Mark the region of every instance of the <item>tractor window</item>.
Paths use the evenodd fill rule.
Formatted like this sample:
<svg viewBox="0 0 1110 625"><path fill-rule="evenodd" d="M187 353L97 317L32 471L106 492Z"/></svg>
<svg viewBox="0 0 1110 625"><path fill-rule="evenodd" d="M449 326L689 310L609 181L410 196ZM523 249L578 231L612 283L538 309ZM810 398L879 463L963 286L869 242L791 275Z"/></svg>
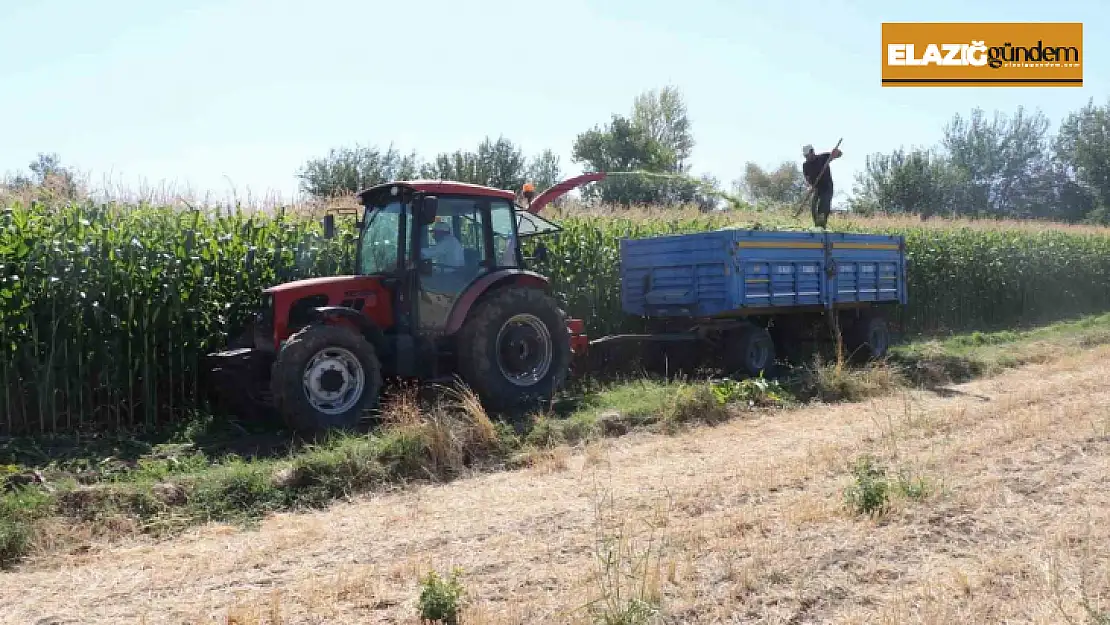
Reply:
<svg viewBox="0 0 1110 625"><path fill-rule="evenodd" d="M436 273L444 272L464 278L475 275L481 270L481 264L485 258L485 251L481 215L478 202L473 199L441 197L439 203L437 222L428 226L422 234L422 254L423 258L432 260Z"/></svg>
<svg viewBox="0 0 1110 625"><path fill-rule="evenodd" d="M562 229L557 225L537 215L528 212L524 210L517 210L517 224L519 236L524 237L558 232Z"/></svg>
<svg viewBox="0 0 1110 625"><path fill-rule="evenodd" d="M513 221L515 217L513 205L505 201L496 200L491 203L490 212L494 243L494 257L497 261L497 266L508 267L514 267L518 265L515 241L513 230Z"/></svg>
<svg viewBox="0 0 1110 625"><path fill-rule="evenodd" d="M370 214L366 219L362 233L359 263L359 273L363 275L390 273L396 270L398 262L400 219L402 207L399 202L393 202Z"/></svg>

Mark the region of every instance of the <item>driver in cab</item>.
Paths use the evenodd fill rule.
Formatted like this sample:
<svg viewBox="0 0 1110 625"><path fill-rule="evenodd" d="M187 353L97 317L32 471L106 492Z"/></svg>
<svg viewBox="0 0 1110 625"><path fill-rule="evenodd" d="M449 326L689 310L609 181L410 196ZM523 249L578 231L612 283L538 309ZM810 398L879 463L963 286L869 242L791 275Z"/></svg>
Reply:
<svg viewBox="0 0 1110 625"><path fill-rule="evenodd" d="M450 271L463 267L465 263L465 257L462 245L452 232L449 224L443 221L436 221L433 227L432 232L435 242L435 246L425 247L422 251L423 257L432 261L433 265L433 271L437 272Z"/></svg>

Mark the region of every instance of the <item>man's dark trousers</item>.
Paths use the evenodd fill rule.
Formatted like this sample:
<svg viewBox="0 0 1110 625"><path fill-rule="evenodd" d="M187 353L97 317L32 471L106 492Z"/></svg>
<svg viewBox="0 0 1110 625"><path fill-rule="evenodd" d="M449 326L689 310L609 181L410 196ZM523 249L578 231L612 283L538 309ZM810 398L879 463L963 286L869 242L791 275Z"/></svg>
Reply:
<svg viewBox="0 0 1110 625"><path fill-rule="evenodd" d="M813 194L811 198L811 213L815 226L825 228L831 209L831 201L833 193L832 189L824 189L818 188Z"/></svg>

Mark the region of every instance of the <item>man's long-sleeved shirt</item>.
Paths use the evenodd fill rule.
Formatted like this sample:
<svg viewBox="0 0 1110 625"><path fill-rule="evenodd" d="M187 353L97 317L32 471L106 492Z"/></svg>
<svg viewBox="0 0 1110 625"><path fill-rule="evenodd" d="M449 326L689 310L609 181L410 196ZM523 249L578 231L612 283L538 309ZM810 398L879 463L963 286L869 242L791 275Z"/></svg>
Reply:
<svg viewBox="0 0 1110 625"><path fill-rule="evenodd" d="M803 173L807 182L812 185L822 170L826 163L831 160L831 153L827 152L825 153L817 154L814 158L803 163ZM817 184L817 192L831 192L833 188L831 165L823 174Z"/></svg>
<svg viewBox="0 0 1110 625"><path fill-rule="evenodd" d="M463 248L460 242L453 236L449 235L436 242L436 245L423 248L423 257L430 259L437 265L455 268L462 267L465 263L465 257Z"/></svg>

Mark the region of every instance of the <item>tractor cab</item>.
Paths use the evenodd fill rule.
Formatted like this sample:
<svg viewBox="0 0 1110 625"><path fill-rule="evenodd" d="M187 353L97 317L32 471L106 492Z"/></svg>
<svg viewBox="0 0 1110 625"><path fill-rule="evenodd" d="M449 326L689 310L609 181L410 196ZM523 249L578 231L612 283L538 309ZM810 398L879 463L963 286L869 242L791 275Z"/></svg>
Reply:
<svg viewBox="0 0 1110 625"><path fill-rule="evenodd" d="M519 269L522 262L519 252L517 226L518 207L512 192L466 184L416 181L378 185L360 193L359 198L365 208L364 217L358 223L359 232L355 257L355 271L358 276L382 276L395 292L395 322L405 331L414 331L430 339L449 333L449 319L457 304L472 284L486 276Z"/></svg>
<svg viewBox="0 0 1110 625"><path fill-rule="evenodd" d="M551 295L547 278L525 268L519 244L522 237L558 231L559 227L536 214L544 205L586 179L598 179L594 174L563 182L537 196L526 186L522 205L514 192L458 182L408 181L376 185L357 194L362 207L351 275L307 279L267 288L266 303L243 347L211 355L224 375L237 368L234 363L253 362L255 379L266 379L271 403L295 430L314 430L352 426L367 408L376 406L383 378L439 379L459 376L494 410L521 408L551 397L567 377L573 347L584 343L581 320L568 320ZM330 215L324 221L325 236L335 235L334 217ZM242 394L243 383L234 381L226 384Z"/></svg>

